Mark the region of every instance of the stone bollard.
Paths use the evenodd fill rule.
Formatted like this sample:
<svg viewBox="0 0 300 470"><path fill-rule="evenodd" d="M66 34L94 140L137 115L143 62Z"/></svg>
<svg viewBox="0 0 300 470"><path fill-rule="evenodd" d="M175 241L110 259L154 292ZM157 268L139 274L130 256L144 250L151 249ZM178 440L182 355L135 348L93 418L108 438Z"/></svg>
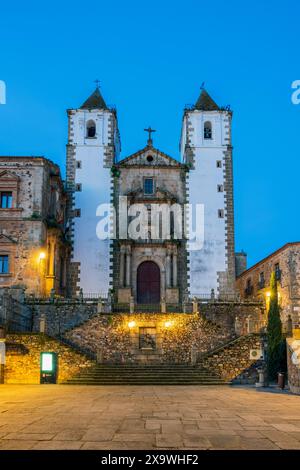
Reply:
<svg viewBox="0 0 300 470"><path fill-rule="evenodd" d="M265 387L266 385L265 369L263 368L258 368L257 370L259 378L258 382L255 383L255 387L258 388Z"/></svg>
<svg viewBox="0 0 300 470"><path fill-rule="evenodd" d="M51 288L50 293L50 299L51 303L54 303L55 297L55 289L53 288Z"/></svg>
<svg viewBox="0 0 300 470"><path fill-rule="evenodd" d="M241 324L238 317L237 316L235 317L234 326L235 334L238 336L242 335L241 334Z"/></svg>
<svg viewBox="0 0 300 470"><path fill-rule="evenodd" d="M80 303L83 303L83 290L84 289L80 288L79 293L79 299Z"/></svg>
<svg viewBox="0 0 300 470"><path fill-rule="evenodd" d="M288 338L292 337L293 335L293 324L292 320L291 315L288 315L288 317L286 325L286 334Z"/></svg>
<svg viewBox="0 0 300 470"><path fill-rule="evenodd" d="M251 318L249 315L246 319L246 322L247 334L250 334L252 331L251 332L252 328L252 323Z"/></svg>
<svg viewBox="0 0 300 470"><path fill-rule="evenodd" d="M102 300L100 297L97 304L97 313L99 314L103 313L103 305Z"/></svg>
<svg viewBox="0 0 300 470"><path fill-rule="evenodd" d="M198 303L196 298L194 298L192 302L193 310L193 314L197 314L198 312Z"/></svg>
<svg viewBox="0 0 300 470"><path fill-rule="evenodd" d="M134 313L134 298L132 295L130 298L130 313Z"/></svg>
<svg viewBox="0 0 300 470"><path fill-rule="evenodd" d="M39 332L43 334L45 333L46 329L46 319L45 314L41 314L39 322Z"/></svg>
<svg viewBox="0 0 300 470"><path fill-rule="evenodd" d="M103 364L103 353L102 349L98 349L100 350L97 350L96 357L96 362L99 364Z"/></svg>
<svg viewBox="0 0 300 470"><path fill-rule="evenodd" d="M211 300L215 300L215 291L213 287L211 290Z"/></svg>
<svg viewBox="0 0 300 470"><path fill-rule="evenodd" d="M192 345L191 350L191 364L192 366L196 365L197 361L197 350Z"/></svg>
<svg viewBox="0 0 300 470"><path fill-rule="evenodd" d="M161 313L166 313L166 302L164 296L161 301Z"/></svg>

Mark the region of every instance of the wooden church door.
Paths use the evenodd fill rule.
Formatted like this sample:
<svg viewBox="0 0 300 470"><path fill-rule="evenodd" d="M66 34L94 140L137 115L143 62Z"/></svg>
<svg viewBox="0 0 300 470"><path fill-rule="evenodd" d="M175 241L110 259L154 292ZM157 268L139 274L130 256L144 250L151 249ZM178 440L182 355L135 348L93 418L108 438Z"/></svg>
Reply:
<svg viewBox="0 0 300 470"><path fill-rule="evenodd" d="M157 264L151 261L145 261L139 265L137 272L137 302L141 304L160 304L160 270Z"/></svg>

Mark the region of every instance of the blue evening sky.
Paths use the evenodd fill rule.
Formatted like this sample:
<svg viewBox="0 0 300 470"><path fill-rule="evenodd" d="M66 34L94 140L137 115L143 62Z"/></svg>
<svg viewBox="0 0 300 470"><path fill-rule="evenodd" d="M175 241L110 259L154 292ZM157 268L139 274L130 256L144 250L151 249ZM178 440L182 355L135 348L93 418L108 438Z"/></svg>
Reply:
<svg viewBox="0 0 300 470"><path fill-rule="evenodd" d="M0 78L7 84L7 105L0 105L0 155L43 155L60 164L64 175L65 147L67 139L67 120L66 109L79 107L94 89L94 80L99 78L103 95L107 103L117 105L123 157L145 146L146 136L142 129L149 124L155 128L154 142L157 147L177 158L183 107L197 99L201 83L205 81L207 90L220 106L230 104L234 112L233 129L236 237L236 250L244 249L248 253L249 266L287 242L300 240L299 194L300 107L291 103L291 83L300 78L299 39L300 4L299 0L273 1L202 0L100 1L53 1L2 2L0 9Z"/></svg>

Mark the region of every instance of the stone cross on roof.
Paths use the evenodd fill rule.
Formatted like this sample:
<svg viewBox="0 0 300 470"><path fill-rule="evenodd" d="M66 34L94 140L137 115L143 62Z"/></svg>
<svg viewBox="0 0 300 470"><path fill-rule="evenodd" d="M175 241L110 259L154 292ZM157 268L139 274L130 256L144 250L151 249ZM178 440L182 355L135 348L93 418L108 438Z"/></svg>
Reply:
<svg viewBox="0 0 300 470"><path fill-rule="evenodd" d="M148 137L147 144L148 146L152 146L153 142L151 133L156 132L156 130L152 129L150 125L149 127L143 130L146 132L148 132Z"/></svg>

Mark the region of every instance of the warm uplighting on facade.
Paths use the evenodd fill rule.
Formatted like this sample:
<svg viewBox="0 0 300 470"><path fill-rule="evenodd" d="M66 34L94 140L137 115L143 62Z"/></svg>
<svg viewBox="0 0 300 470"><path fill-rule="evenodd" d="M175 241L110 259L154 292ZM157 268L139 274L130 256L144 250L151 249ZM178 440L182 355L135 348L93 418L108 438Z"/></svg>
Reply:
<svg viewBox="0 0 300 470"><path fill-rule="evenodd" d="M43 251L42 250L39 254L39 261L44 260L46 257L46 253Z"/></svg>
<svg viewBox="0 0 300 470"><path fill-rule="evenodd" d="M269 298L270 298L271 294L270 292L266 292L266 297Z"/></svg>
<svg viewBox="0 0 300 470"><path fill-rule="evenodd" d="M173 322L171 321L166 321L164 324L164 325L166 328L170 328L173 324Z"/></svg>
<svg viewBox="0 0 300 470"><path fill-rule="evenodd" d="M132 320L133 321L129 321L128 323L128 327L130 328L134 328L136 326L136 322Z"/></svg>

